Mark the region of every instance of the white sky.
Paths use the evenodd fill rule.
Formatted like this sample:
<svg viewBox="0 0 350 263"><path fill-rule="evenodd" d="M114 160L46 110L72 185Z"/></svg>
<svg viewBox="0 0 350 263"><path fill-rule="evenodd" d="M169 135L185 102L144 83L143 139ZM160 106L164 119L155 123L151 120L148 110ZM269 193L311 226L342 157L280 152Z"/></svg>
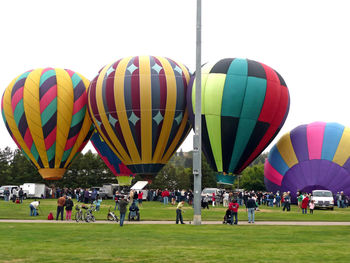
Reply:
<svg viewBox="0 0 350 263"><path fill-rule="evenodd" d="M288 118L281 132L271 145L277 142L278 138L298 125L316 121L337 122L350 127L350 80L350 39L349 34L350 18L348 1L296 0L254 0L239 1L203 0L202 25L202 63L228 57L248 58L269 65L281 74L289 87L291 99L291 105ZM20 1L0 1L0 93L2 94L13 78L27 70L42 67L52 67L67 68L80 73L91 80L104 65L130 55L148 55L165 56L179 61L188 66L191 72L195 71L196 0L131 0L127 1L87 0L64 0L56 1L44 0ZM4 124L0 120L0 148L7 146L16 147L8 134ZM192 149L192 132L182 146L184 152ZM89 144L85 150L94 148Z"/></svg>

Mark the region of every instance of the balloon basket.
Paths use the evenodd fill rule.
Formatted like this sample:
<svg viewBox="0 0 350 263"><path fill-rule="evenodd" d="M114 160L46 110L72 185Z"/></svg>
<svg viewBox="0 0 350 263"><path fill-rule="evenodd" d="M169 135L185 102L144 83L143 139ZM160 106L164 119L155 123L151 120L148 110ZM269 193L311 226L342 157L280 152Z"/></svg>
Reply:
<svg viewBox="0 0 350 263"><path fill-rule="evenodd" d="M128 175L129 176L117 176L118 184L121 186L130 186L132 181L133 177Z"/></svg>
<svg viewBox="0 0 350 263"><path fill-rule="evenodd" d="M66 169L64 168L42 168L38 170L43 179L48 180L60 180L63 176L66 171Z"/></svg>
<svg viewBox="0 0 350 263"><path fill-rule="evenodd" d="M233 185L236 178L236 176L227 174L216 174L216 179L218 184L220 184Z"/></svg>

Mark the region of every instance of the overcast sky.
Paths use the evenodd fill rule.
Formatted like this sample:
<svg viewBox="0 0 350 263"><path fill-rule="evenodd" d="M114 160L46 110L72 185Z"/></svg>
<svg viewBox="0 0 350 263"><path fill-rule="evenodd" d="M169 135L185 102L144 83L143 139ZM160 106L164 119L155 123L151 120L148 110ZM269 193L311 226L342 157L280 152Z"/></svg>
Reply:
<svg viewBox="0 0 350 263"><path fill-rule="evenodd" d="M228 57L247 58L261 62L273 68L282 75L290 91L291 105L286 123L272 145L285 133L297 126L315 121L337 122L350 127L350 62L350 39L349 34L350 18L348 1L296 0L277 0L237 1L203 0L202 25L202 62L213 61ZM195 68L196 0L131 0L127 1L87 0L62 0L58 1L42 0L0 1L0 93L2 94L13 78L27 70L42 67L52 67L67 68L80 73L91 80L104 65L127 56L146 55L165 56L179 61L188 66L192 73ZM0 148L7 146L16 147L1 120L0 129ZM186 151L192 149L192 132L181 147ZM93 149L90 143L86 149Z"/></svg>

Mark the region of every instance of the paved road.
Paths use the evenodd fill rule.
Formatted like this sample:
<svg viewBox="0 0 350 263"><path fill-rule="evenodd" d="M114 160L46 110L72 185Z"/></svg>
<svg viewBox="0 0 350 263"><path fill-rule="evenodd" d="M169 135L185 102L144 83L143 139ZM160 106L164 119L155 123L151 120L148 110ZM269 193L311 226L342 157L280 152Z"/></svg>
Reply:
<svg viewBox="0 0 350 263"><path fill-rule="evenodd" d="M307 225L315 226L319 226L323 225L328 226L350 226L350 222L323 222L317 221L319 222L311 221L313 222L301 221L256 221L255 224L250 224L246 221L240 221L238 225L274 225L278 226L285 225L296 225L309 226ZM0 223L6 222L13 223L62 223L66 224L73 223L77 224L75 221L62 221L58 220L58 221L54 220L50 221L51 220L20 220L4 219L0 219ZM175 221L130 221L132 222L125 221L125 224L157 224L161 225L166 224L175 224ZM202 221L202 225L217 225L217 224L221 225L223 221ZM90 224L116 224L115 222L105 221L98 221ZM185 221L186 224L190 224L193 222Z"/></svg>

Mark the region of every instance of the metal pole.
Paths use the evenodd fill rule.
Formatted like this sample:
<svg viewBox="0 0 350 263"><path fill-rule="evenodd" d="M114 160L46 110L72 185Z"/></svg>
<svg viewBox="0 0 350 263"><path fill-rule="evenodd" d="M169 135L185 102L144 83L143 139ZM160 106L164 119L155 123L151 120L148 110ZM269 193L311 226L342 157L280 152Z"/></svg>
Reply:
<svg viewBox="0 0 350 263"><path fill-rule="evenodd" d="M193 163L194 185L194 216L193 221L195 225L201 225L201 183L202 179L201 168L201 0L197 0L197 9L196 32L196 76L195 95L196 93L195 102L195 125L194 130L195 134L193 138L194 147L193 154Z"/></svg>

